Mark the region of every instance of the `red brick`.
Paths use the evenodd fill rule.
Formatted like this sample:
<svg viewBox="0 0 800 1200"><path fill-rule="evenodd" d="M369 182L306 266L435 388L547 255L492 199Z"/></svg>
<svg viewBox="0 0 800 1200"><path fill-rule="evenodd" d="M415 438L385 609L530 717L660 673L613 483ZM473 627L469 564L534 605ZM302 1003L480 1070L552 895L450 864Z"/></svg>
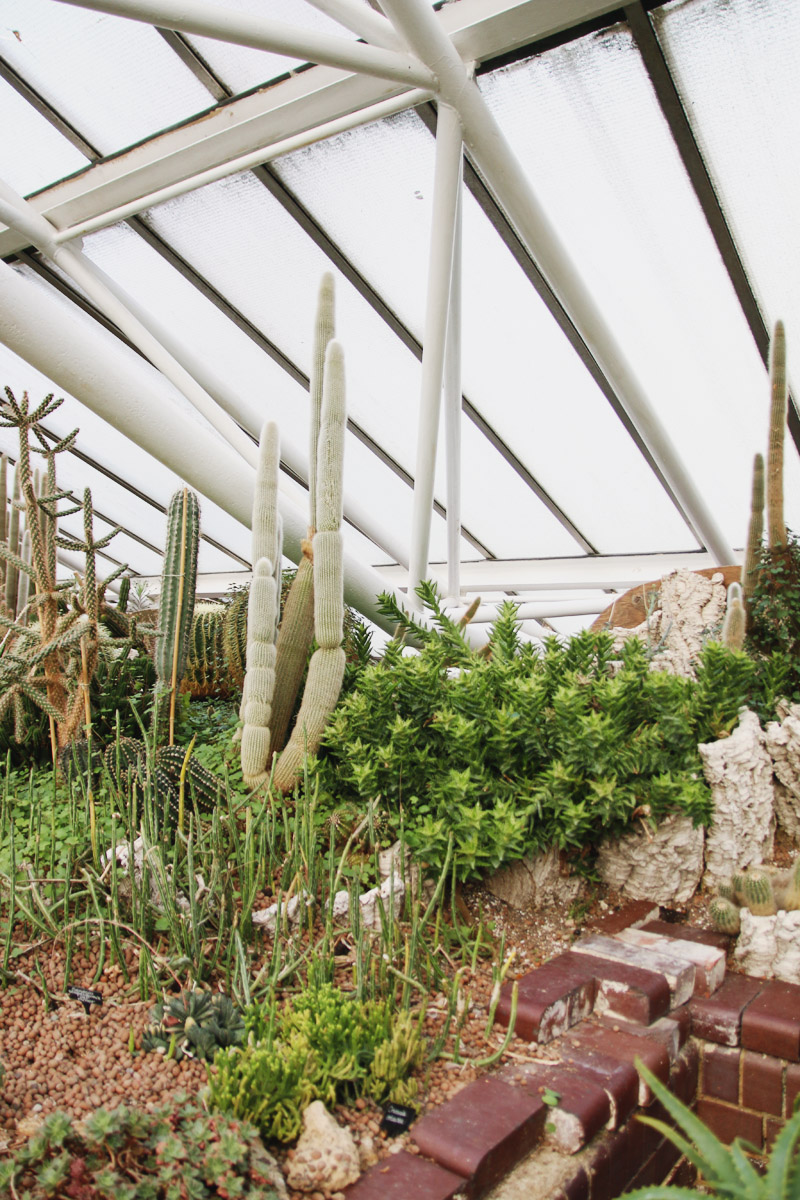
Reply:
<svg viewBox="0 0 800 1200"><path fill-rule="evenodd" d="M587 930L608 936L612 936L624 929L630 927L642 926L646 922L658 918L660 911L659 907L651 902L642 900L628 902L616 911L594 919L586 924Z"/></svg>
<svg viewBox="0 0 800 1200"><path fill-rule="evenodd" d="M770 981L764 985L760 994L745 1010L742 1020L741 1042L744 1047L777 1057L795 1061L800 1060L800 986L782 981Z"/></svg>
<svg viewBox="0 0 800 1200"><path fill-rule="evenodd" d="M348 1200L451 1200L466 1189L467 1182L464 1178L420 1156L401 1151L380 1161L363 1174L356 1183L346 1188L344 1193Z"/></svg>
<svg viewBox="0 0 800 1200"><path fill-rule="evenodd" d="M666 979L661 973L587 954L581 957L589 964L597 983L595 1006L597 1012L607 1011L613 1015L640 1022L647 1025L667 1013L670 1007L670 992Z"/></svg>
<svg viewBox="0 0 800 1200"><path fill-rule="evenodd" d="M703 1047L701 1084L700 1088L703 1095L733 1104L739 1104L740 1068L740 1053L738 1049L708 1044Z"/></svg>
<svg viewBox="0 0 800 1200"><path fill-rule="evenodd" d="M691 1040L683 1049L679 1058L671 1071L670 1080L670 1090L683 1103L693 1108L698 1090L699 1065L700 1057L697 1043Z"/></svg>
<svg viewBox="0 0 800 1200"><path fill-rule="evenodd" d="M784 1114L788 1119L793 1113L793 1106L800 1096L800 1066L789 1063L786 1068L785 1091L785 1103Z"/></svg>
<svg viewBox="0 0 800 1200"><path fill-rule="evenodd" d="M740 1042L742 1017L748 1006L761 992L763 982L746 976L729 973L716 993L710 998L693 997L689 1004L692 1020L692 1034L700 1039L730 1046L738 1046Z"/></svg>
<svg viewBox="0 0 800 1200"><path fill-rule="evenodd" d="M680 1151L668 1139L663 1138L657 1148L635 1174L630 1183L630 1190L662 1184L676 1165L681 1156Z"/></svg>
<svg viewBox="0 0 800 1200"><path fill-rule="evenodd" d="M620 936L611 938L599 935L593 935L580 939L572 945L572 953L607 959L627 965L654 971L664 976L670 989L670 1005L675 1007L685 1003L694 992L695 966L674 954L632 945Z"/></svg>
<svg viewBox="0 0 800 1200"><path fill-rule="evenodd" d="M770 1150L775 1140L785 1126L785 1121L768 1117L765 1119L765 1127L764 1150Z"/></svg>
<svg viewBox="0 0 800 1200"><path fill-rule="evenodd" d="M557 1191L550 1196L547 1200L589 1200L589 1178L585 1170L581 1167L571 1179L559 1187Z"/></svg>
<svg viewBox="0 0 800 1200"><path fill-rule="evenodd" d="M633 1176L639 1165L633 1154L635 1136L630 1125L612 1135L607 1144L610 1158L608 1176L609 1200L620 1196L628 1190ZM598 1200L593 1183L592 1200Z"/></svg>
<svg viewBox="0 0 800 1200"><path fill-rule="evenodd" d="M608 1124L610 1114L610 1102L604 1089L595 1081L562 1064L544 1064L512 1063L499 1071L495 1077L508 1084L521 1087L540 1100L546 1088L559 1096L558 1104L550 1107L545 1122L545 1139L564 1153L574 1154Z"/></svg>
<svg viewBox="0 0 800 1200"><path fill-rule="evenodd" d="M708 944L672 937L665 937L661 934L640 929L628 929L621 932L617 937L634 945L667 955L671 954L693 965L695 969L693 994L706 997L712 995L724 981L726 969L726 952Z"/></svg>
<svg viewBox="0 0 800 1200"><path fill-rule="evenodd" d="M563 954L524 976L518 981L518 1001L515 1031L519 1037L542 1044L551 1041L592 1012L597 987L590 967L582 966L581 961L571 954ZM498 1024L507 1026L510 1019L513 983L507 981L502 988L495 1019Z"/></svg>
<svg viewBox="0 0 800 1200"><path fill-rule="evenodd" d="M574 1046L562 1042L559 1048L565 1061L585 1075L595 1080L605 1091L610 1103L610 1128L615 1129L625 1124L639 1104L639 1075L631 1064L589 1048Z"/></svg>
<svg viewBox="0 0 800 1200"><path fill-rule="evenodd" d="M762 1147L762 1117L758 1114L747 1112L738 1107L731 1106L715 1100L702 1097L698 1100L696 1114L722 1142L729 1144L737 1137L749 1142L759 1151Z"/></svg>
<svg viewBox="0 0 800 1200"><path fill-rule="evenodd" d="M783 1100L784 1064L782 1060L748 1051L743 1051L741 1103L744 1107L779 1117L783 1115Z"/></svg>
<svg viewBox="0 0 800 1200"><path fill-rule="evenodd" d="M584 1051L593 1051L633 1066L637 1056L664 1084L668 1080L670 1065L669 1053L658 1040L611 1029L596 1022L586 1021L580 1028L565 1037L560 1048L565 1058L570 1048L579 1048ZM647 1105L653 1099L649 1088L640 1078L639 1089L639 1102Z"/></svg>
<svg viewBox="0 0 800 1200"><path fill-rule="evenodd" d="M662 1018L650 1025L644 1025L605 1014L599 1018L601 1024L613 1031L626 1033L633 1037L646 1038L660 1043L666 1050L671 1064L676 1061L681 1049L681 1030L678 1022L668 1017Z"/></svg>
<svg viewBox="0 0 800 1200"><path fill-rule="evenodd" d="M727 954L732 936L719 931L672 923L661 920L653 920L640 927L645 931L658 933L663 936L700 943L720 949Z"/></svg>
<svg viewBox="0 0 800 1200"><path fill-rule="evenodd" d="M681 1158L665 1180L664 1183L674 1187L693 1188L697 1180L697 1171L694 1165L685 1158Z"/></svg>
<svg viewBox="0 0 800 1200"><path fill-rule="evenodd" d="M503 1178L540 1140L548 1110L541 1099L486 1075L468 1085L447 1102L423 1116L411 1129L411 1138L423 1154L469 1181L464 1193L469 1197L478 1196Z"/></svg>

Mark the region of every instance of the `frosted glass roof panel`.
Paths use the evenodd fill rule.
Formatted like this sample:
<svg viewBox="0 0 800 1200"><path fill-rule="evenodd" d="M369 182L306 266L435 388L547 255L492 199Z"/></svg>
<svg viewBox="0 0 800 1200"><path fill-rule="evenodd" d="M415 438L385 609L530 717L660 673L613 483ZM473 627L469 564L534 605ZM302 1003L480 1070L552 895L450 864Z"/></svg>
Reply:
<svg viewBox="0 0 800 1200"><path fill-rule="evenodd" d="M319 279L327 269L337 276L337 336L345 348L349 414L372 436L391 448L392 454L407 470L414 471L420 366L362 298L260 183L251 175L240 175L212 185L151 210L148 220L171 245L307 375L310 368L312 326Z"/></svg>
<svg viewBox="0 0 800 1200"><path fill-rule="evenodd" d="M0 126L3 130L2 165L2 176L18 193L26 195L55 182L87 165L87 158L77 149L41 115L4 79L0 79Z"/></svg>
<svg viewBox="0 0 800 1200"><path fill-rule="evenodd" d="M134 21L53 3L49 0L0 0L0 35L3 57L58 111L103 154L115 152L212 106L209 93L170 49L154 28Z"/></svg>
<svg viewBox="0 0 800 1200"><path fill-rule="evenodd" d="M628 358L727 538L740 547L745 537L752 455L764 442L766 394L764 370L699 207L695 199L629 33L620 27L571 43L479 80L482 90L529 175L544 206L588 287L625 348ZM794 504L800 483L796 455L791 455L788 475ZM560 471L565 471L573 446L565 444Z"/></svg>
<svg viewBox="0 0 800 1200"><path fill-rule="evenodd" d="M635 552L656 543L664 550L692 548L693 536L504 244L471 195L464 191L464 230L462 375L465 394L589 540L605 553ZM349 132L275 161L274 170L346 252L360 272L374 284L410 330L421 340L423 332L433 183L434 141L415 114L408 113ZM537 549L525 536L526 554L554 553L545 537ZM575 543L570 538L563 553L574 553ZM628 497L634 490L641 502L632 506ZM609 478L608 461L615 462L614 478Z"/></svg>
<svg viewBox="0 0 800 1200"><path fill-rule="evenodd" d="M242 92L269 82L302 65L304 60L235 45L206 37L190 36L187 39L209 65L220 80L233 92ZM299 0L270 0L268 11L270 19L294 26L299 30L310 29L349 38L355 37L336 22ZM265 15L264 0L221 0L220 6L237 13Z"/></svg>
<svg viewBox="0 0 800 1200"><path fill-rule="evenodd" d="M786 323L790 364L794 361L796 385L800 380L800 252L796 224L800 210L800 109L797 68L800 57L800 6L793 0L695 0L690 5L681 0L651 14L689 117L769 328L780 318Z"/></svg>

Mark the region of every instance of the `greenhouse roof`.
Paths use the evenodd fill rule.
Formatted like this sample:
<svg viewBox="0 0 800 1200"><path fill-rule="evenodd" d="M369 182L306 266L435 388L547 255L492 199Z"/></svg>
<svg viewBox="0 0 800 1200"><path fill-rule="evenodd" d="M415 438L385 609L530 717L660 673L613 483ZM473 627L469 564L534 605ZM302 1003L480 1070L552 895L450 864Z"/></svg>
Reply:
<svg viewBox="0 0 800 1200"><path fill-rule="evenodd" d="M753 454L767 448L769 332L778 318L786 323L790 369L800 326L800 87L800 7L795 0L641 0L623 5L594 0L380 0L167 0L0 0L0 382L37 400L50 391L67 399L47 423L54 438L80 428L74 451L61 457L61 487L91 491L100 529L122 527L106 553L144 577L159 575L168 497L184 482L202 495L201 591L220 593L250 570L249 519L257 438L265 419L280 424L285 552L297 559L307 506L309 378L316 295L324 272L335 275L338 337L345 349L349 422L344 468L348 599L367 611L373 592L435 577L450 597L519 600L535 635L538 617L567 632L606 607L615 592L678 567L739 561L747 527ZM791 403L786 454L786 518L800 529L800 420ZM18 456L12 432L0 429L0 450Z"/></svg>

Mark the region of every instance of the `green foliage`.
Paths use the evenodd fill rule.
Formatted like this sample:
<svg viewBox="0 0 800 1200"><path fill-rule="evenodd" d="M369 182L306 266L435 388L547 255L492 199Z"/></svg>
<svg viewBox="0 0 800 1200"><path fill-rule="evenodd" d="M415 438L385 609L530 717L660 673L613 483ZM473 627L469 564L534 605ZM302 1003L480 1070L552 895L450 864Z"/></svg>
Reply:
<svg viewBox="0 0 800 1200"><path fill-rule="evenodd" d="M210 1103L253 1122L265 1137L289 1142L299 1135L304 1107L318 1098L330 1107L337 1101L367 1095L379 1102L388 1099L406 1103L413 1099L414 1089L405 1076L422 1061L421 1023L404 1010L398 1011L392 999L359 999L326 983L307 988L279 1013L274 1002L247 1011L244 1018L250 1035L244 1049L219 1052L209 1082Z"/></svg>
<svg viewBox="0 0 800 1200"><path fill-rule="evenodd" d="M745 1148L758 1152L737 1138L730 1147L725 1147L694 1113L682 1103L637 1059L637 1069L682 1132L659 1120L639 1115L638 1120L660 1131L702 1173L705 1191L724 1200L789 1200L800 1195L800 1111L795 1112L776 1139L769 1154L766 1170L762 1175L747 1157ZM667 1186L651 1186L629 1193L629 1200L688 1200L698 1194L690 1189Z"/></svg>
<svg viewBox="0 0 800 1200"><path fill-rule="evenodd" d="M762 673L768 668L774 673L779 662L785 668L780 690L773 688L778 699L782 694L794 703L800 701L800 545L796 536L790 532L785 546L763 547L756 568L756 579L748 606L748 623L746 648L759 663L763 663Z"/></svg>
<svg viewBox="0 0 800 1200"><path fill-rule="evenodd" d="M405 653L398 640L389 644L382 662L364 668L353 691L339 702L310 773L319 783L320 812L374 800L391 815L387 837L397 836L402 821L407 842L422 859L440 867L452 834L457 876L467 878L551 844L575 852L607 833L623 833L635 812L657 822L671 812L685 812L697 823L710 819L710 798L696 746L731 731L753 687L757 666L744 654L710 643L703 652L696 680L651 670L648 650L637 640L628 641L617 664L609 635L585 631L565 643L552 637L540 651L519 639L513 604L505 606L491 635L489 655L479 654L467 644L462 628L443 614L433 585L423 585L419 592L437 628L425 628L383 596L383 608L420 647L418 654Z"/></svg>
<svg viewBox="0 0 800 1200"><path fill-rule="evenodd" d="M253 1200L278 1200L277 1169L251 1125L217 1114L211 1115L180 1093L169 1106L150 1112L120 1106L112 1111L101 1107L78 1128L68 1114L58 1111L47 1116L34 1136L0 1163L0 1194L38 1200L61 1196L90 1196L97 1200L162 1200L249 1197Z"/></svg>
<svg viewBox="0 0 800 1200"><path fill-rule="evenodd" d="M142 1049L169 1055L179 1061L186 1055L212 1062L218 1049L241 1045L245 1037L245 1025L240 1010L228 996L217 992L213 993L195 989L157 1005L150 1011L142 1042Z"/></svg>

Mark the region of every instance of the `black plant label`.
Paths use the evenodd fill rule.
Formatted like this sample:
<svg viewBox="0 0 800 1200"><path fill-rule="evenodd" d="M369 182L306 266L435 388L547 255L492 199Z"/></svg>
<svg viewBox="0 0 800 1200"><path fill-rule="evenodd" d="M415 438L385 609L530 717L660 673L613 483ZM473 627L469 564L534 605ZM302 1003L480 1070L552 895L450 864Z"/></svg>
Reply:
<svg viewBox="0 0 800 1200"><path fill-rule="evenodd" d="M416 1117L416 1110L411 1107L392 1103L388 1103L384 1108L384 1115L380 1127L389 1136L397 1136L408 1130Z"/></svg>
<svg viewBox="0 0 800 1200"><path fill-rule="evenodd" d="M71 998L76 1000L83 1005L87 1014L90 1014L92 1005L101 1005L103 1002L102 995L98 992L80 987L74 986L70 986L67 990L67 995Z"/></svg>

